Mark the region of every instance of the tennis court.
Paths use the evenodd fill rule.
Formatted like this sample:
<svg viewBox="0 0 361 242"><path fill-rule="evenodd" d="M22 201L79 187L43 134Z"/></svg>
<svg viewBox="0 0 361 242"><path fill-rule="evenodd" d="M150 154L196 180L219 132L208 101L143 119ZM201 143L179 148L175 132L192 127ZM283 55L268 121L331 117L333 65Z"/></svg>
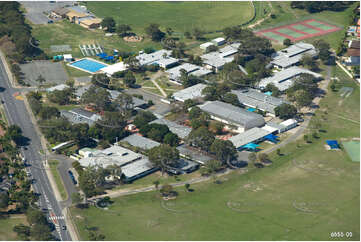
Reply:
<svg viewBox="0 0 361 242"><path fill-rule="evenodd" d="M352 161L356 162L360 162L360 141L349 141L347 142L342 142L344 148L346 152L351 159Z"/></svg>
<svg viewBox="0 0 361 242"><path fill-rule="evenodd" d="M322 35L340 30L342 28L317 20L313 19L309 19L277 27L270 28L258 31L255 33L259 36L262 36L276 42L281 42L287 38L294 42L297 41Z"/></svg>
<svg viewBox="0 0 361 242"><path fill-rule="evenodd" d="M324 30L329 30L335 28L333 27L328 25L317 21L310 21L305 23L307 24L317 28Z"/></svg>
<svg viewBox="0 0 361 242"><path fill-rule="evenodd" d="M312 29L304 25L300 24L295 24L297 25L293 25L292 28L309 34L314 34L319 32L318 30Z"/></svg>

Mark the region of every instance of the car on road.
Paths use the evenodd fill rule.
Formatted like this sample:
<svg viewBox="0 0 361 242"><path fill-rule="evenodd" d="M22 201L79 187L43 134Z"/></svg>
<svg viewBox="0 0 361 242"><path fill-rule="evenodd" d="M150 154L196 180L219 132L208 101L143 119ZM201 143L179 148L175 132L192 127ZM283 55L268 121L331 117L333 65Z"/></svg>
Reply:
<svg viewBox="0 0 361 242"><path fill-rule="evenodd" d="M62 230L67 230L67 228L64 224L64 226L62 226Z"/></svg>
<svg viewBox="0 0 361 242"><path fill-rule="evenodd" d="M31 177L31 172L27 171L26 172L27 177Z"/></svg>

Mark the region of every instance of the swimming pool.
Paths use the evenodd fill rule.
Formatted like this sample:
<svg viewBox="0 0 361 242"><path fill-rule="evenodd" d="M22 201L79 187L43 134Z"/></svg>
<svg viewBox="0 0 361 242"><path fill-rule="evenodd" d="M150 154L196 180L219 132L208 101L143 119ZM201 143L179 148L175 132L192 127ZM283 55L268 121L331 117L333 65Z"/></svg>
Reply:
<svg viewBox="0 0 361 242"><path fill-rule="evenodd" d="M106 64L94 60L87 58L85 58L74 62L68 65L86 72L92 73L92 74L107 66Z"/></svg>

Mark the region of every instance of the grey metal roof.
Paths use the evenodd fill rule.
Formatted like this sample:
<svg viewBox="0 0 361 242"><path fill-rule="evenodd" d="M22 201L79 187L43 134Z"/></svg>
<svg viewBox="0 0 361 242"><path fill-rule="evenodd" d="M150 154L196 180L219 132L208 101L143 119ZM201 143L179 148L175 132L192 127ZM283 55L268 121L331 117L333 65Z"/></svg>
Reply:
<svg viewBox="0 0 361 242"><path fill-rule="evenodd" d="M280 91L283 91L287 89L293 85L294 80L290 80L293 78L298 76L302 74L310 74L318 78L323 77L320 74L310 71L306 69L295 66L291 67L275 73L274 75L270 77L264 78L260 81L259 86L261 88L265 88L269 83L273 83Z"/></svg>
<svg viewBox="0 0 361 242"><path fill-rule="evenodd" d="M273 114L275 113L274 109L278 106L284 103L288 103L289 102L283 100L283 99L267 95L259 91L250 88L250 89L237 90L233 90L230 92L236 95L237 95L239 101L246 106L248 106L254 108L258 108L258 109L266 111Z"/></svg>
<svg viewBox="0 0 361 242"><path fill-rule="evenodd" d="M267 135L271 133L271 132L261 128L255 127L253 128L248 130L244 132L237 135L233 136L229 139L228 140L232 142L235 147L238 148L251 142L257 141L257 140L262 138Z"/></svg>
<svg viewBox="0 0 361 242"><path fill-rule="evenodd" d="M122 172L126 177L129 180L146 172L148 172L155 171L156 169L148 159L147 157L143 156L143 158L139 160L133 162L129 164L124 166L121 168Z"/></svg>
<svg viewBox="0 0 361 242"><path fill-rule="evenodd" d="M270 62L273 64L279 66L283 68L286 68L295 64L296 64L302 59L303 55L307 54L313 56L317 55L317 52L314 46L311 44L301 42L296 44L295 44L288 47L277 52L273 55L273 60Z"/></svg>
<svg viewBox="0 0 361 242"><path fill-rule="evenodd" d="M274 128L278 130L280 130L284 128L285 126L284 125L273 122L269 122L265 125L273 128Z"/></svg>
<svg viewBox="0 0 361 242"><path fill-rule="evenodd" d="M103 150L98 150L90 151L88 156L83 158L79 160L79 162L83 167L99 165L105 168L110 165L114 165L123 166L132 162L139 159L143 158L143 156L130 150L120 146L112 146L108 148Z"/></svg>
<svg viewBox="0 0 361 242"><path fill-rule="evenodd" d="M90 86L88 85L86 86L82 86L76 89L75 91L75 95L79 98L81 98L82 95L88 90Z"/></svg>
<svg viewBox="0 0 361 242"><path fill-rule="evenodd" d="M199 77L212 73L212 72L213 71L206 68L202 67L198 70L194 71L189 74L192 75Z"/></svg>
<svg viewBox="0 0 361 242"><path fill-rule="evenodd" d="M139 60L140 65L146 65L151 64L162 59L164 59L163 56L165 54L166 54L168 58L170 56L172 51L163 49L152 53L147 54L147 53L140 54L135 58Z"/></svg>
<svg viewBox="0 0 361 242"><path fill-rule="evenodd" d="M161 66L165 66L166 68L166 66L174 64L178 62L179 60L175 58L171 57L166 57L168 58L162 58L152 63L157 64Z"/></svg>
<svg viewBox="0 0 361 242"><path fill-rule="evenodd" d="M172 121L171 121L164 119L157 119L149 123L151 124L153 123L162 124L168 126L169 130L173 133L176 134L182 139L186 138L188 136L192 129L186 126L180 125Z"/></svg>
<svg viewBox="0 0 361 242"><path fill-rule="evenodd" d="M250 112L242 108L226 103L218 101L208 101L202 105L198 105L202 110L210 114L227 121L232 123L243 127L247 129L254 127L262 126L265 122L262 116L258 114Z"/></svg>
<svg viewBox="0 0 361 242"><path fill-rule="evenodd" d="M68 119L70 122L75 123L88 123L89 126L93 125L96 121L101 119L101 116L95 113L79 108L74 108L76 109L68 110L70 111L62 110L60 111L61 115L62 116Z"/></svg>
<svg viewBox="0 0 361 242"><path fill-rule="evenodd" d="M178 161L178 165L174 168L182 169L180 170L187 172L185 171L196 169L199 165L199 164L190 160L182 158L181 157Z"/></svg>
<svg viewBox="0 0 361 242"><path fill-rule="evenodd" d="M186 157L186 158L200 163L203 164L213 159L212 157L202 153L199 151L191 147L186 146L188 145L182 144L184 145L181 145L176 148L179 152L181 157Z"/></svg>
<svg viewBox="0 0 361 242"><path fill-rule="evenodd" d="M192 72L201 68L202 67L192 64L188 63L184 63L184 64L177 66L167 70L166 72L169 74L170 79L177 80L180 78L181 74L180 70L183 69L187 72L187 74L191 73Z"/></svg>
<svg viewBox="0 0 361 242"><path fill-rule="evenodd" d="M205 96L203 95L202 94L202 90L207 86L204 84L200 83L195 85L184 89L174 93L173 94L174 99L179 101L183 102L188 99L193 99Z"/></svg>
<svg viewBox="0 0 361 242"><path fill-rule="evenodd" d="M142 149L147 150L160 145L161 144L157 142L145 137L141 136L137 134L133 134L129 136L121 140L121 141L125 141L129 143L130 145L141 148Z"/></svg>

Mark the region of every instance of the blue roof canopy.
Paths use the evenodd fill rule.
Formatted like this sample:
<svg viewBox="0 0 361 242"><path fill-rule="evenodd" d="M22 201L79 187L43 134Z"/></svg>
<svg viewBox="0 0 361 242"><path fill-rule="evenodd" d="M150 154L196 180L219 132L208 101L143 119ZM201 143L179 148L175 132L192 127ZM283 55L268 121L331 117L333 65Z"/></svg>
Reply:
<svg viewBox="0 0 361 242"><path fill-rule="evenodd" d="M268 134L270 135L266 135L264 138L274 143L278 143L280 141L277 140L279 137L273 134Z"/></svg>
<svg viewBox="0 0 361 242"><path fill-rule="evenodd" d="M339 145L337 141L338 140L326 140L327 145L329 145L331 149L339 149Z"/></svg>
<svg viewBox="0 0 361 242"><path fill-rule="evenodd" d="M243 146L241 147L243 148L248 149L252 149L255 150L258 146L259 148L259 145L254 143L249 143Z"/></svg>

